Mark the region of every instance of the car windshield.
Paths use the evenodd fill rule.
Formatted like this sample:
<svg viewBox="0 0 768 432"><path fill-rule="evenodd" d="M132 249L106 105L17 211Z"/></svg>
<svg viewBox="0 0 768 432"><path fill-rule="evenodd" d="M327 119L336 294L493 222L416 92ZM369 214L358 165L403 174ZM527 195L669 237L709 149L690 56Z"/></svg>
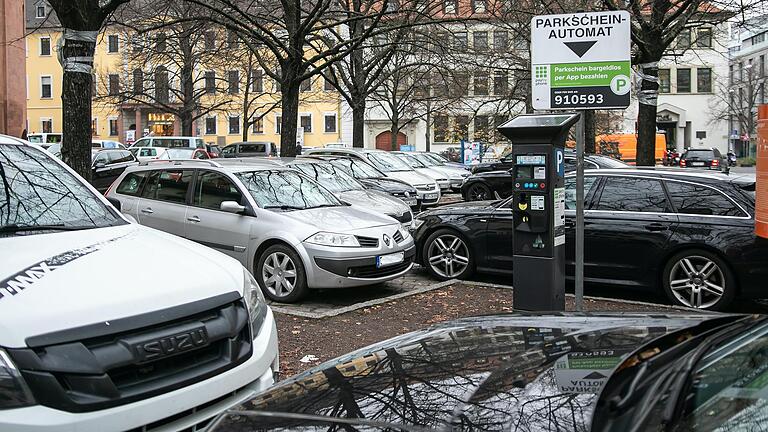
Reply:
<svg viewBox="0 0 768 432"><path fill-rule="evenodd" d="M385 177L386 175L371 165L356 159L337 159L330 162L335 166L340 167L355 178L360 179Z"/></svg>
<svg viewBox="0 0 768 432"><path fill-rule="evenodd" d="M84 229L117 225L124 223L79 180L43 152L33 148L15 145L0 144L0 213L0 235L9 230L17 230L23 227L35 227L50 226L54 229L61 228L71 228Z"/></svg>
<svg viewBox="0 0 768 432"><path fill-rule="evenodd" d="M609 157L601 156L592 156L599 165L605 168L623 168L629 166L623 162Z"/></svg>
<svg viewBox="0 0 768 432"><path fill-rule="evenodd" d="M418 168L425 168L428 166L417 159L417 158L412 155L408 154L401 153L396 155L398 156L404 160L410 167L415 169Z"/></svg>
<svg viewBox="0 0 768 432"><path fill-rule="evenodd" d="M413 155L421 162L427 166L443 166L444 164L440 159L431 154L427 153L418 153Z"/></svg>
<svg viewBox="0 0 768 432"><path fill-rule="evenodd" d="M37 143L35 144L43 143L43 137L40 135L28 135L27 140L32 143Z"/></svg>
<svg viewBox="0 0 768 432"><path fill-rule="evenodd" d="M364 188L361 184L351 177L340 168L330 164L310 163L297 163L289 165L293 168L298 170L312 178L330 191L335 193L353 190L363 190Z"/></svg>
<svg viewBox="0 0 768 432"><path fill-rule="evenodd" d="M269 209L297 210L321 207L338 206L343 205L333 194L306 176L292 170L261 170L259 171L240 172L235 175L241 180L259 207Z"/></svg>
<svg viewBox="0 0 768 432"><path fill-rule="evenodd" d="M392 154L384 152L372 152L367 154L368 160L377 168L384 172L390 172L413 171L409 164L404 160Z"/></svg>
<svg viewBox="0 0 768 432"><path fill-rule="evenodd" d="M690 158L694 157L699 158L714 158L714 153L712 150L698 149L694 149L692 150L688 150L685 154L684 158Z"/></svg>
<svg viewBox="0 0 768 432"><path fill-rule="evenodd" d="M165 159L192 159L194 153L196 149L188 148L169 148L163 153L162 158Z"/></svg>

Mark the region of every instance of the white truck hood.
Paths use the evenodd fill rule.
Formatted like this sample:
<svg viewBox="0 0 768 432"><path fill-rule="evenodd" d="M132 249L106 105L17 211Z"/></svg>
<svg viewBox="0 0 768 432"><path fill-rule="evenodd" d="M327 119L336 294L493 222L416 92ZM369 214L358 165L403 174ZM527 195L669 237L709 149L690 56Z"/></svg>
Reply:
<svg viewBox="0 0 768 432"><path fill-rule="evenodd" d="M128 317L176 306L235 291L242 294L243 284L242 267L236 260L213 250L184 239L136 224L78 231L0 238L0 250L4 251L0 267L0 346L15 348L24 347L26 338L51 332Z"/></svg>

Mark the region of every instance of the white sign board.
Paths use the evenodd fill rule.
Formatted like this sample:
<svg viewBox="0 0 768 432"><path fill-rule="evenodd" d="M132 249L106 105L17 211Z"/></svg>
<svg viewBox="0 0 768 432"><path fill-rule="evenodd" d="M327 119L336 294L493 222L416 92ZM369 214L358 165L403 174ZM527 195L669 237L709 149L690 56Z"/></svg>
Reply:
<svg viewBox="0 0 768 432"><path fill-rule="evenodd" d="M534 109L548 110L553 109L594 109L627 108L630 102L630 14L626 11L597 12L534 16L531 22L531 47L532 53L531 68L533 105Z"/></svg>

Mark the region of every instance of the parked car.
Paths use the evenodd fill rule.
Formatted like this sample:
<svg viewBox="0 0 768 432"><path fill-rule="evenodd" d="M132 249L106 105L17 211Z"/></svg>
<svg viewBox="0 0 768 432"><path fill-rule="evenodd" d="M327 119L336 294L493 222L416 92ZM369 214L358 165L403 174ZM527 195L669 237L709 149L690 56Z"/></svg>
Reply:
<svg viewBox="0 0 768 432"><path fill-rule="evenodd" d="M129 167L139 164L137 160L129 150L115 149L92 149L92 173L91 184L100 192L104 192L113 182L118 177Z"/></svg>
<svg viewBox="0 0 768 432"><path fill-rule="evenodd" d="M165 149L160 149L163 151L159 151L156 159L161 160L165 159L169 160L188 159L210 159L208 152L203 148L169 148Z"/></svg>
<svg viewBox="0 0 768 432"><path fill-rule="evenodd" d="M169 136L147 136L149 137L144 137L134 142L130 147L153 147L176 148L205 148L206 144L201 138L197 137Z"/></svg>
<svg viewBox="0 0 768 432"><path fill-rule="evenodd" d="M385 215L345 204L315 181L293 169L273 164L223 160L219 163L211 161L191 160L165 164L139 166L126 172L107 195L120 201L123 212L136 218L139 223L207 245L235 258L252 271L266 296L275 301L294 302L304 297L310 288L338 288L371 285L396 278L410 270L415 250L413 239L400 223Z"/></svg>
<svg viewBox="0 0 768 432"><path fill-rule="evenodd" d="M210 158L216 158L220 157L221 149L218 145L212 144L206 144L205 147L206 151L207 151Z"/></svg>
<svg viewBox="0 0 768 432"><path fill-rule="evenodd" d="M514 155L508 154L507 156L503 157L491 162L483 162L472 165L470 168L471 173L475 174L477 173L495 171L507 171L514 166Z"/></svg>
<svg viewBox="0 0 768 432"><path fill-rule="evenodd" d="M762 394L768 327L765 316L697 314L530 314L521 313L467 318L446 322L355 350L292 377L222 413L209 432L246 431L478 431L676 431L703 430L761 430L767 412Z"/></svg>
<svg viewBox="0 0 768 432"><path fill-rule="evenodd" d="M465 201L479 201L492 199L505 198L511 196L513 190L514 182L511 169L500 171L485 171L474 174L466 178L462 184L461 189L462 196ZM630 166L616 159L600 155L585 155L584 160L584 169L625 168ZM571 152L566 152L564 156L564 172L571 172L576 170L576 154Z"/></svg>
<svg viewBox="0 0 768 432"><path fill-rule="evenodd" d="M455 191L459 191L464 179L470 175L470 171L463 166L450 165L444 162L443 160L436 156L426 152L413 152L408 154L410 155L429 168L440 172L447 176L450 182L450 188Z"/></svg>
<svg viewBox="0 0 768 432"><path fill-rule="evenodd" d="M451 187L451 181L446 173L429 167L410 154L405 152L399 152L393 151L388 153L402 160L415 171L430 178L437 183L443 193L448 192Z"/></svg>
<svg viewBox="0 0 768 432"><path fill-rule="evenodd" d="M61 159L61 143L54 143L56 144L51 144L46 147L43 147L44 149L54 156L59 159Z"/></svg>
<svg viewBox="0 0 768 432"><path fill-rule="evenodd" d="M311 156L341 156L358 159L368 163L376 167L379 171L384 172L387 177L403 181L414 187L417 191L420 206L425 207L436 205L439 201L441 195L440 188L434 180L422 174L417 172L401 159L387 152L378 150L358 149L322 148L324 149L310 149L304 153Z"/></svg>
<svg viewBox="0 0 768 432"><path fill-rule="evenodd" d="M131 146L129 150L139 162L145 162L151 160L156 160L161 153L164 152L165 148L159 147L139 147Z"/></svg>
<svg viewBox="0 0 768 432"><path fill-rule="evenodd" d="M414 187L400 180L387 178L385 174L366 162L356 158L352 158L335 156L325 156L309 155L308 157L327 161L339 168L362 184L367 189L383 192L401 200L413 209L420 208L417 192Z"/></svg>
<svg viewBox="0 0 768 432"><path fill-rule="evenodd" d="M460 149L453 147L448 147L447 149L440 153L440 156L443 157L449 161L455 163L462 163Z"/></svg>
<svg viewBox="0 0 768 432"><path fill-rule="evenodd" d="M0 269L0 431L128 431L201 429L221 410L272 385L278 369L278 340L274 318L251 274L236 261L210 248L133 223L66 165L34 145L11 137L0 136ZM125 265L137 260L151 264Z"/></svg>
<svg viewBox="0 0 768 432"><path fill-rule="evenodd" d="M92 148L97 149L127 149L124 145L116 141L111 140L107 140L94 139L92 142Z"/></svg>
<svg viewBox="0 0 768 432"><path fill-rule="evenodd" d="M765 298L765 282L768 278L768 241L754 235L755 177L691 172L626 168L588 171L585 177L585 282L620 288L663 291L674 304L703 309L722 310L736 297ZM416 242L418 246L417 261L425 264L430 273L440 279L467 278L474 272L512 272L513 215L511 198L506 200L463 203L438 208L420 213L414 221ZM575 176L569 175L565 184L566 277L572 279L574 271Z"/></svg>
<svg viewBox="0 0 768 432"><path fill-rule="evenodd" d="M27 140L32 143L39 145L43 148L46 149L53 144L59 144L62 142L63 136L61 133L32 133L27 136Z"/></svg>
<svg viewBox="0 0 768 432"><path fill-rule="evenodd" d="M680 167L685 168L703 168L720 170L727 166L727 161L720 151L716 148L711 148L709 149L687 149L680 159Z"/></svg>
<svg viewBox="0 0 768 432"><path fill-rule="evenodd" d="M424 152L424 154L430 157L438 162L450 167L459 168L466 170L470 169L462 163L464 162L458 161L454 161L450 160L441 153L429 152Z"/></svg>
<svg viewBox="0 0 768 432"><path fill-rule="evenodd" d="M240 142L226 145L221 151L220 156L224 158L260 157L273 157L278 156L278 150L276 144L269 142Z"/></svg>
<svg viewBox="0 0 768 432"><path fill-rule="evenodd" d="M296 159L286 165L294 168L311 178L330 191L343 202L369 210L388 215L404 225L408 229L412 223L413 215L409 206L401 200L393 197L386 193L373 190L367 190L364 186L348 174L341 168L324 161L309 159Z"/></svg>

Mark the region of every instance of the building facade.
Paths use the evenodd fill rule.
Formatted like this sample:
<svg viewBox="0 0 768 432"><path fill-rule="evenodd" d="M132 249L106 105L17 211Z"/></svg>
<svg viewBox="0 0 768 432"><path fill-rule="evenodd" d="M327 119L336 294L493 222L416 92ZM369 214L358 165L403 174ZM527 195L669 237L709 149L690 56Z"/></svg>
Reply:
<svg viewBox="0 0 768 432"><path fill-rule="evenodd" d="M20 137L26 127L26 98L24 85L25 74L24 47L24 22L25 4L16 0L0 0L0 14L3 18L0 22L0 133Z"/></svg>

